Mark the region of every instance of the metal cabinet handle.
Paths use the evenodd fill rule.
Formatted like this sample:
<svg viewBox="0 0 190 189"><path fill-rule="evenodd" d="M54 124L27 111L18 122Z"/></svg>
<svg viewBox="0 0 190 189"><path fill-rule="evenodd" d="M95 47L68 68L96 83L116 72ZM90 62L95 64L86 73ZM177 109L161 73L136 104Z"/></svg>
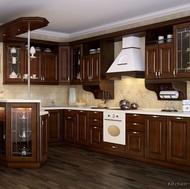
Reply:
<svg viewBox="0 0 190 189"><path fill-rule="evenodd" d="M134 132L131 133L135 134L139 134L139 132L132 131Z"/></svg>
<svg viewBox="0 0 190 189"><path fill-rule="evenodd" d="M117 149L117 146L112 146L112 149Z"/></svg>
<svg viewBox="0 0 190 189"><path fill-rule="evenodd" d="M176 117L176 119L181 120L179 119L183 119L183 117Z"/></svg>
<svg viewBox="0 0 190 189"><path fill-rule="evenodd" d="M134 117L140 116L137 114L133 114Z"/></svg>
<svg viewBox="0 0 190 189"><path fill-rule="evenodd" d="M97 122L97 119L94 119L94 122Z"/></svg>
<svg viewBox="0 0 190 189"><path fill-rule="evenodd" d="M151 116L154 118L159 118L159 116L153 115L155 116Z"/></svg>
<svg viewBox="0 0 190 189"><path fill-rule="evenodd" d="M139 125L139 123L133 123L134 127L135 126Z"/></svg>
<svg viewBox="0 0 190 189"><path fill-rule="evenodd" d="M92 127L95 129L97 129L97 127Z"/></svg>

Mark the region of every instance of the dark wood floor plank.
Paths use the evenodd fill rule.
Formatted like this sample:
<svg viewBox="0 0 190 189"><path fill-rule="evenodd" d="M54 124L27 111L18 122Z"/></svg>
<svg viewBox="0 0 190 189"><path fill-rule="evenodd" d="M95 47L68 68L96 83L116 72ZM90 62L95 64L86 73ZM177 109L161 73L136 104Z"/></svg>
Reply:
<svg viewBox="0 0 190 189"><path fill-rule="evenodd" d="M130 160L97 153L69 147L61 146L57 147L49 147L48 161L41 169L13 169L0 166L0 189L169 189L173 188L178 189L186 189L190 188L190 173L168 169L163 167L155 166ZM182 183L186 183L189 185L182 187L172 187L173 184L178 182Z"/></svg>

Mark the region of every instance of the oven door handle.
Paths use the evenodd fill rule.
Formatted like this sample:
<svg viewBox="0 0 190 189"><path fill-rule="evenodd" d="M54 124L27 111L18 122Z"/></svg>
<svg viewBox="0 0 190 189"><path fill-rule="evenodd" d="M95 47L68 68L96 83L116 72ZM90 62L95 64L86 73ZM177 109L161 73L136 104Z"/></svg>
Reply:
<svg viewBox="0 0 190 189"><path fill-rule="evenodd" d="M106 121L111 121L122 122L122 120L118 120L108 119L103 119Z"/></svg>

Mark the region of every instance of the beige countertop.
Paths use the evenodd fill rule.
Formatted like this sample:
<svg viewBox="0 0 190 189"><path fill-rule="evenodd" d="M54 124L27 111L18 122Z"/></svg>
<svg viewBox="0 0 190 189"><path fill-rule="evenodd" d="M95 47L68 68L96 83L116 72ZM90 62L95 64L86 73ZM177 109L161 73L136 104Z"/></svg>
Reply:
<svg viewBox="0 0 190 189"><path fill-rule="evenodd" d="M178 110L178 112L164 112L160 110L162 109L156 109L140 108L136 110L122 110L118 107L110 107L107 109L101 109L97 108L96 110L93 106L93 110L90 106L83 107L79 107L64 105L60 106L43 106L42 105L41 110L46 110L63 109L71 109L75 110L92 111L102 111L100 112L106 111L123 112L132 114L133 113L137 114L152 115L169 116L177 116L190 117L190 112L183 112L182 110Z"/></svg>

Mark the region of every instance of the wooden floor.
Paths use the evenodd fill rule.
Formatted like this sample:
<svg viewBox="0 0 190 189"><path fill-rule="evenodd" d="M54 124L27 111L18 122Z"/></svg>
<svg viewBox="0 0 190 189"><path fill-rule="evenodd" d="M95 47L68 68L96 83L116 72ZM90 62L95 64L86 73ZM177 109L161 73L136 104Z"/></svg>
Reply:
<svg viewBox="0 0 190 189"><path fill-rule="evenodd" d="M50 147L49 149L48 162L40 169L11 169L0 166L0 189L166 189L164 188L173 189L183 189L190 188L190 173L173 170L150 165L129 160L96 153L68 147Z"/></svg>

